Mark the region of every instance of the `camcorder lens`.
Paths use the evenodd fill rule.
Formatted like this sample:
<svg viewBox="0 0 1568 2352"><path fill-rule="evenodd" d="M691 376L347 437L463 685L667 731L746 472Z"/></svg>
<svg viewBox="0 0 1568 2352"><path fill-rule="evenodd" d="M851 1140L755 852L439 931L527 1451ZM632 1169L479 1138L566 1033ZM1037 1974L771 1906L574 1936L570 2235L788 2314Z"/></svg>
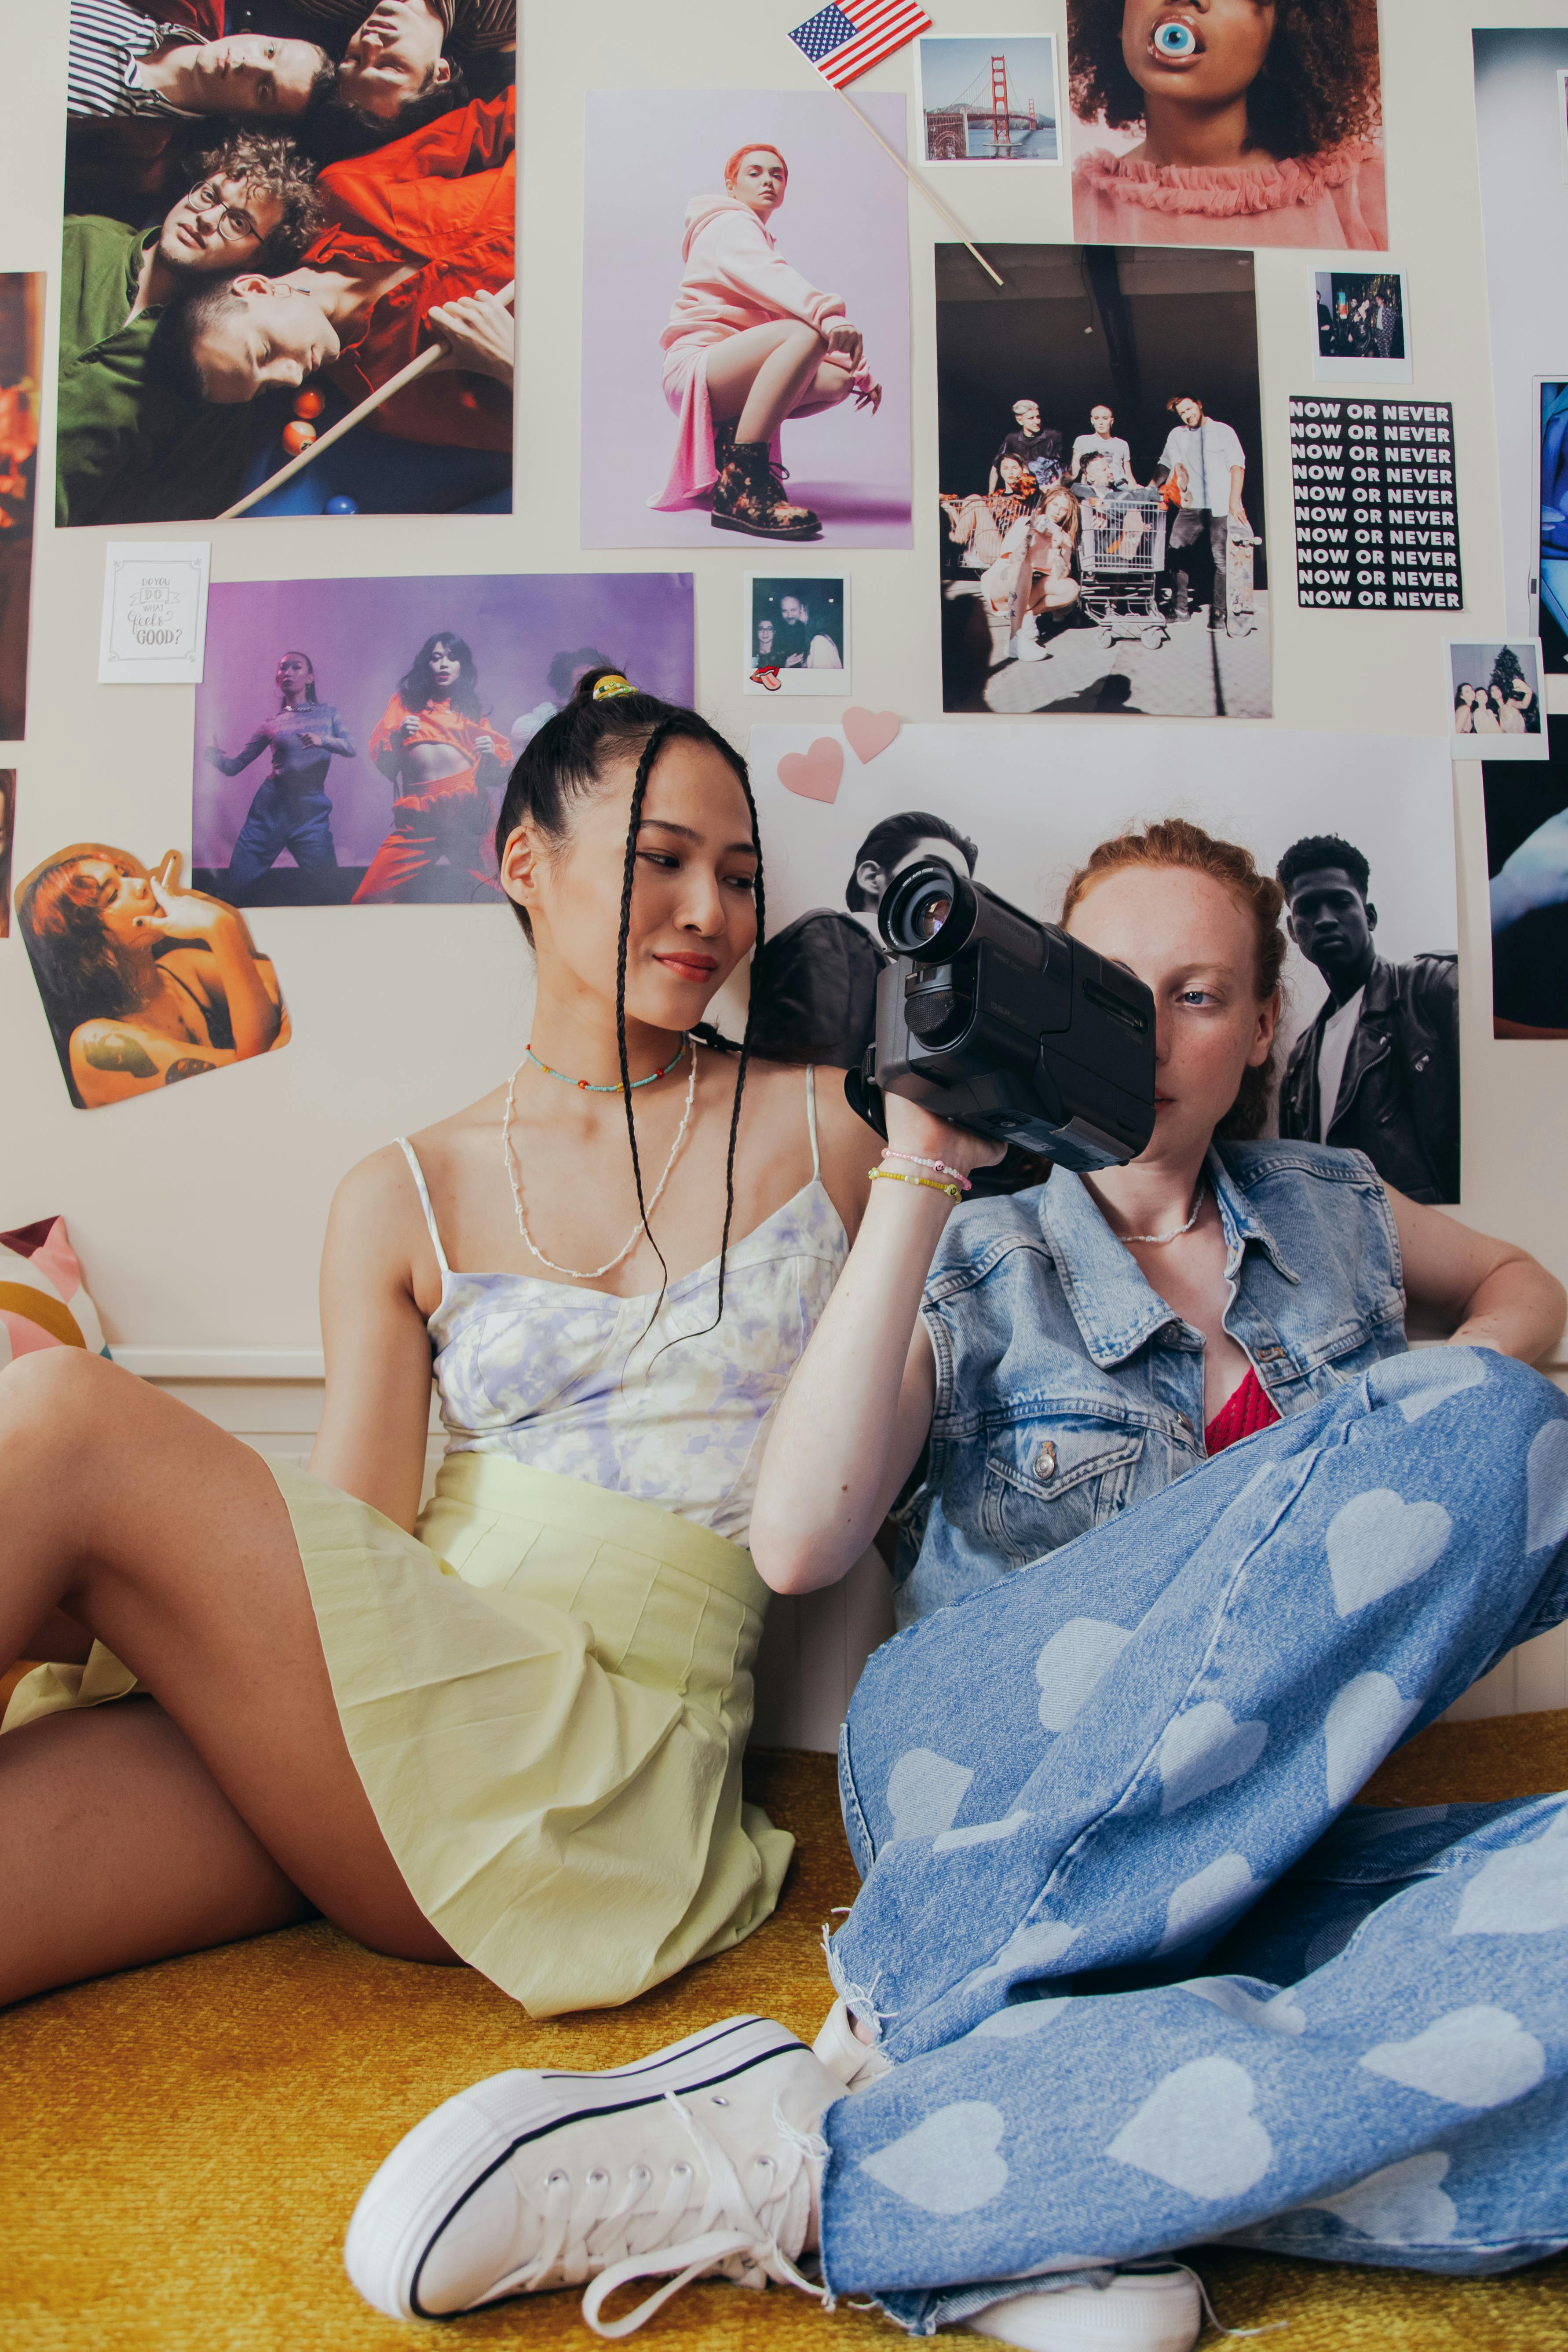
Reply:
<svg viewBox="0 0 1568 2352"><path fill-rule="evenodd" d="M973 897L972 887L944 860L931 856L897 875L885 894L879 911L879 925L885 943L896 952L925 961L932 943L956 919L965 937L973 922ZM960 942L955 937L946 946L955 950ZM968 927L963 920L966 908L972 920Z"/></svg>

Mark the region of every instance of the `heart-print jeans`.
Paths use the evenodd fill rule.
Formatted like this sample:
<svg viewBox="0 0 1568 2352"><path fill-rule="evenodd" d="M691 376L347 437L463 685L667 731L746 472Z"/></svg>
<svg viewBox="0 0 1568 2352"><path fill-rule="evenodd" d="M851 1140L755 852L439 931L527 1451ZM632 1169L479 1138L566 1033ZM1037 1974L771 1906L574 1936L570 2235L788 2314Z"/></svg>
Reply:
<svg viewBox="0 0 1568 2352"><path fill-rule="evenodd" d="M1044 1560L909 1628L872 1658L852 1702L840 1755L844 1813L864 1888L828 1950L834 1982L877 2032L895 2071L827 2110L822 2247L829 2289L873 2297L913 2333L952 2323L1025 2276L1034 2284L1218 2238L1322 2259L1460 2273L1509 2268L1568 2245L1568 1797L1399 1811L1345 1808L1377 1763L1514 1645L1568 1616L1568 1401L1531 1370L1485 1350L1430 1349L1385 1360L1324 1403L1256 1435Z"/></svg>

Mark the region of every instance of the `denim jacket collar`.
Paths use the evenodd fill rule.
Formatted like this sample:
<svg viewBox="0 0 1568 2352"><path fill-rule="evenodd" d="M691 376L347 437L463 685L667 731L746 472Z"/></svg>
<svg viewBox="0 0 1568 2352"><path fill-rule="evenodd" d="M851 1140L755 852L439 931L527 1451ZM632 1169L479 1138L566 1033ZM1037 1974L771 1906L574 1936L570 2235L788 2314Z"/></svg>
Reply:
<svg viewBox="0 0 1568 2352"><path fill-rule="evenodd" d="M1148 1282L1135 1260L1115 1236L1079 1176L1058 1167L1040 1192L1040 1220L1066 1297L1089 1358L1103 1370L1126 1360L1158 1331L1181 1320ZM1284 1258L1268 1228L1211 1147L1205 1171L1218 1209L1226 1239L1226 1278L1234 1283L1248 1244L1265 1251L1282 1277L1295 1285L1300 1277Z"/></svg>

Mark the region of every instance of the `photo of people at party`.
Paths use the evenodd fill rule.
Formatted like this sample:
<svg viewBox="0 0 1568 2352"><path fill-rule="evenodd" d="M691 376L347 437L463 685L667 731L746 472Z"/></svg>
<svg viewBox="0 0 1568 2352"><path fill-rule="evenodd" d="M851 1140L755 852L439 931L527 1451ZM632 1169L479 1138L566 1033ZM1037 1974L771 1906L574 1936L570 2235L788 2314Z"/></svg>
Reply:
<svg viewBox="0 0 1568 2352"><path fill-rule="evenodd" d="M1268 604L1263 551L1262 446L1252 264L1248 254L1138 252L1125 247L996 247L1004 288L991 288L963 247L939 246L937 258L943 674L945 709L1261 717L1271 711Z"/></svg>
<svg viewBox="0 0 1568 2352"><path fill-rule="evenodd" d="M492 834L507 777L519 751L590 670L616 667L654 692L690 697L693 663L691 580L689 574L578 574L226 583L210 590L204 677L197 689L192 857L197 887L236 906L501 904ZM799 597L841 583L798 582ZM821 610L817 636L835 625ZM792 614L782 626L806 629Z"/></svg>
<svg viewBox="0 0 1568 2352"><path fill-rule="evenodd" d="M1372 273L1318 271L1311 274L1315 322L1312 371L1314 381L1411 382L1413 372L1407 324L1407 301L1404 276L1396 271Z"/></svg>
<svg viewBox="0 0 1568 2352"><path fill-rule="evenodd" d="M1457 760L1546 760L1550 753L1544 725L1542 655L1539 640L1483 644L1450 641L1445 646L1451 715L1450 755Z"/></svg>
<svg viewBox="0 0 1568 2352"><path fill-rule="evenodd" d="M40 362L45 283L42 274L0 273L0 740L17 740L25 734L38 430Z"/></svg>
<svg viewBox="0 0 1568 2352"><path fill-rule="evenodd" d="M1376 0L1068 0L1068 45L1074 235L1085 240L1152 244L1290 247L1323 250L1384 250L1388 245Z"/></svg>
<svg viewBox="0 0 1568 2352"><path fill-rule="evenodd" d="M893 547L910 544L907 184L900 168L827 93L665 91L654 107L640 91L597 91L588 100L584 259L583 434L582 541L586 546L800 543ZM869 96L858 100L879 137L902 152L903 102Z"/></svg>
<svg viewBox="0 0 1568 2352"><path fill-rule="evenodd" d="M256 515L510 510L515 181L515 0L287 0L262 12L274 31L225 31L222 0L71 0L55 510L64 525L213 519L258 491L426 351L441 357L247 511Z"/></svg>
<svg viewBox="0 0 1568 2352"><path fill-rule="evenodd" d="M785 577L750 575L747 583L746 692L844 696L849 689L848 583L847 576Z"/></svg>
<svg viewBox="0 0 1568 2352"><path fill-rule="evenodd" d="M181 884L182 856L172 849L150 867L125 850L90 841L59 849L30 872L16 891L16 926L27 950L68 1088L76 1108L91 1108L121 1102L272 1051L289 1042L289 1024L270 959L258 950L242 915L221 898Z"/></svg>
<svg viewBox="0 0 1568 2352"><path fill-rule="evenodd" d="M1542 767L1521 769L1488 761L1483 769L1491 941L1494 1036L1510 1039L1554 1040L1568 1038L1568 717L1547 719L1549 761Z"/></svg>

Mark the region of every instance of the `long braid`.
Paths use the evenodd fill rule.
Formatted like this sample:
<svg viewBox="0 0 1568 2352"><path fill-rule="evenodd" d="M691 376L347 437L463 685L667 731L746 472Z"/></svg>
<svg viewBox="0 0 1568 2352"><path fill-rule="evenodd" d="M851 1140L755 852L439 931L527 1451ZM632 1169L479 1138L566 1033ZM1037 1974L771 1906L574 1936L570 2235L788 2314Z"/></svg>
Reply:
<svg viewBox="0 0 1568 2352"><path fill-rule="evenodd" d="M626 1028L626 982L631 905L636 877L638 835L649 775L658 754L672 730L668 720L656 725L646 742L636 771L628 819L618 929L616 1007L618 1055L625 1112L641 1225L660 1261L662 1276L655 1318L668 1286L668 1265L649 1227L635 1125Z"/></svg>
<svg viewBox="0 0 1568 2352"><path fill-rule="evenodd" d="M755 998L752 992L748 999L748 1011L741 1048L729 1134L725 1172L726 1198L720 1257L716 1313L711 1329L719 1325L723 1310L727 1252L734 1203L734 1168L742 1097L751 1053L755 1014ZM755 956L761 953L765 933L765 899L759 824L748 772L744 763L737 762L736 771L749 810L757 860L754 887L756 919Z"/></svg>

